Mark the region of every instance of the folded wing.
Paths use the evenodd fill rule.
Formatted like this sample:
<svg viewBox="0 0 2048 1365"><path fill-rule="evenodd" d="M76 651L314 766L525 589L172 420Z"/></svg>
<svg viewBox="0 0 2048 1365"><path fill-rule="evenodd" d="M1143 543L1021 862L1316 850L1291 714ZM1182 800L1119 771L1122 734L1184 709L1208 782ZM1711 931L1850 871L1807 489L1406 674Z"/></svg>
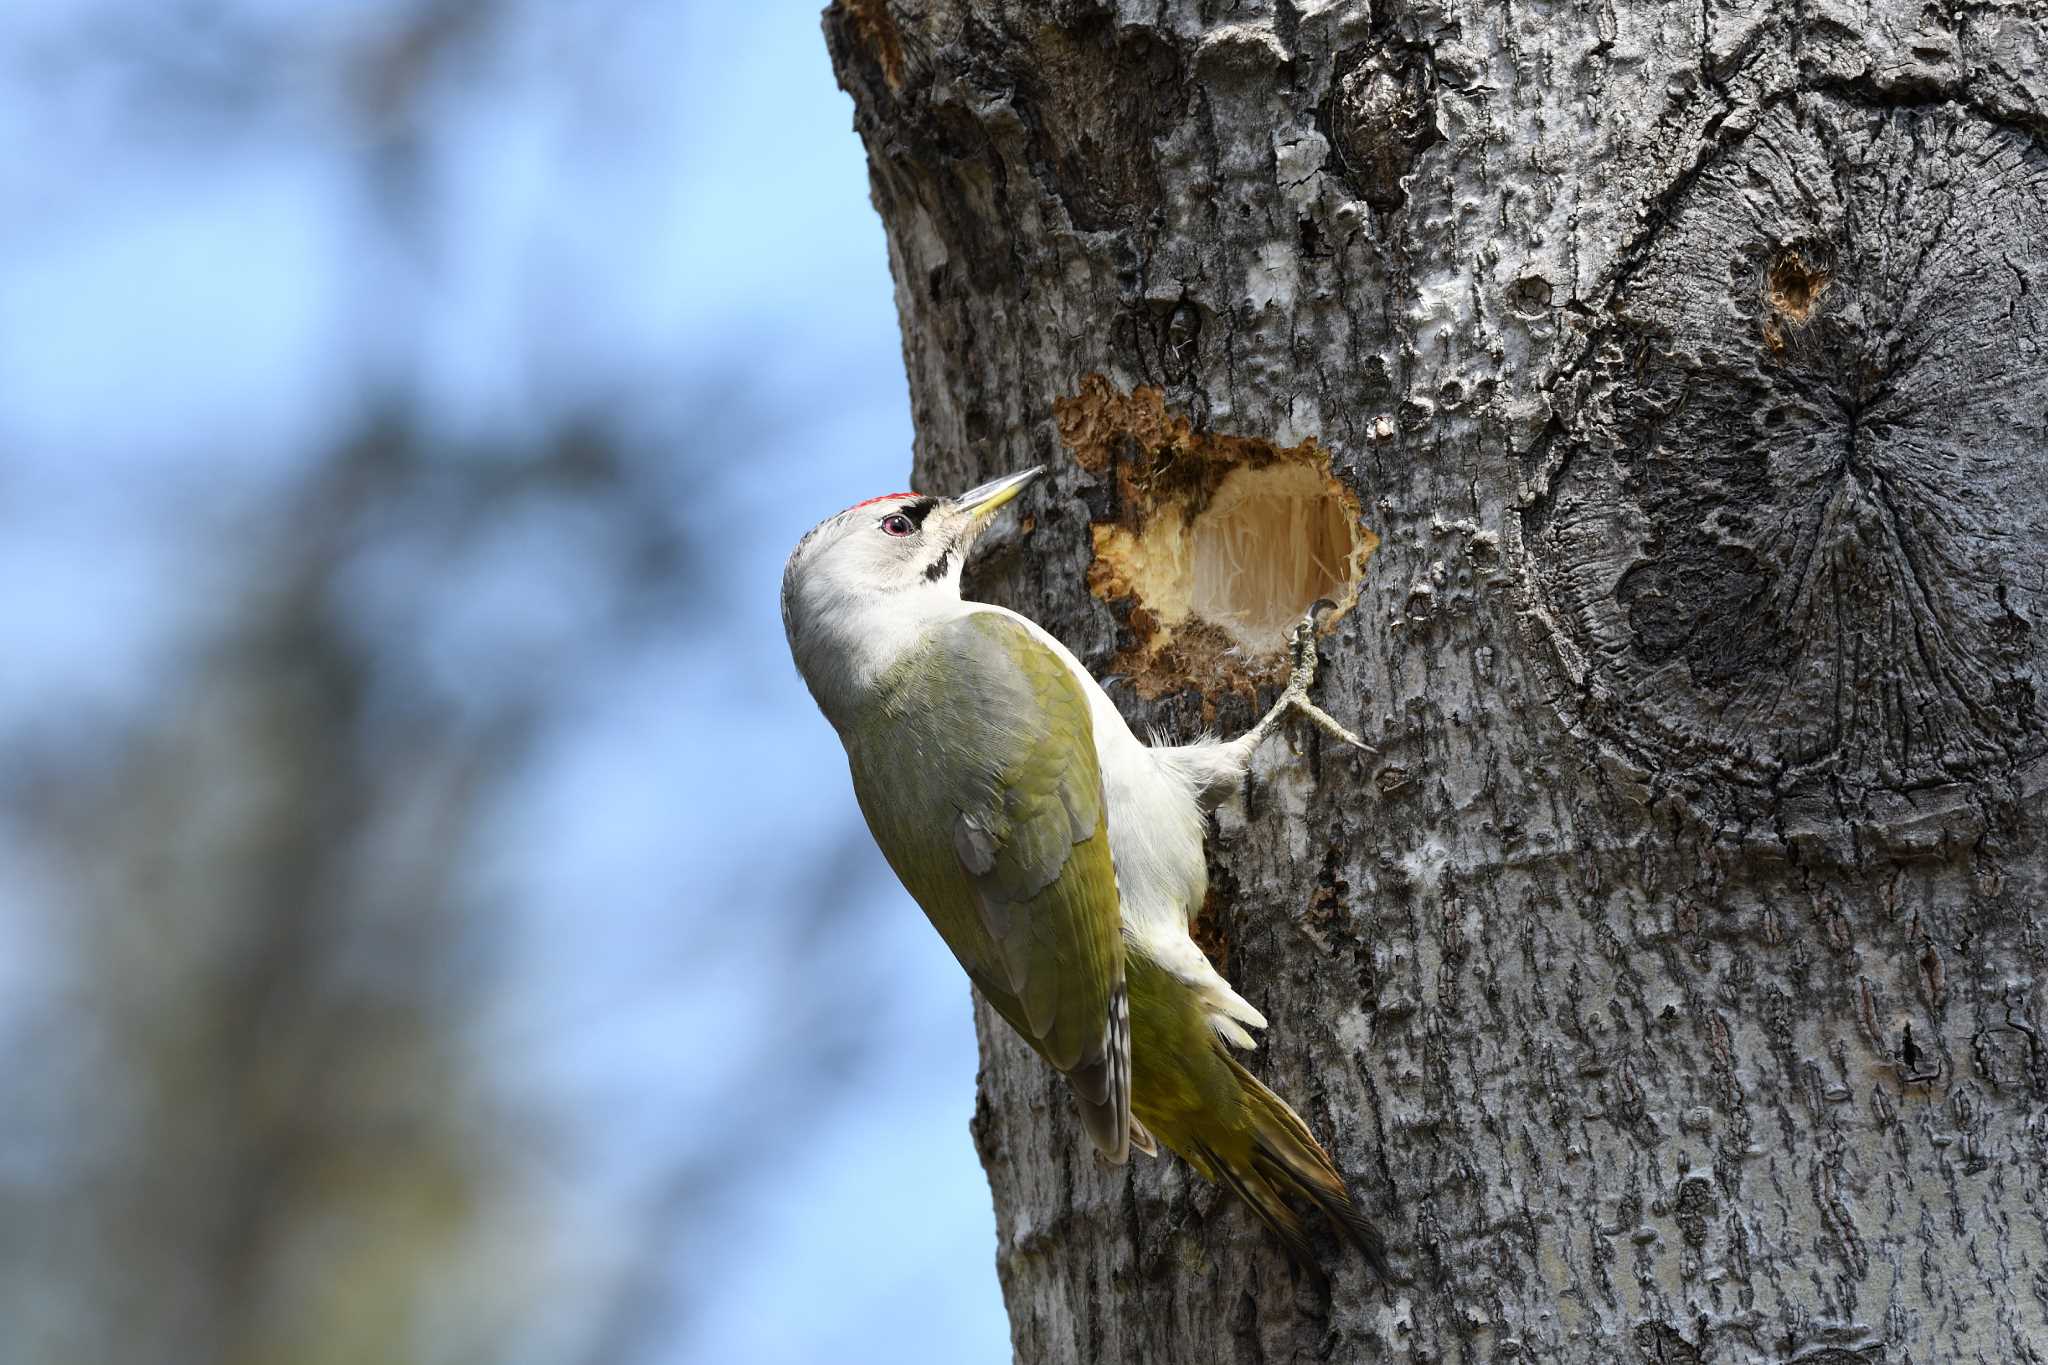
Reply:
<svg viewBox="0 0 2048 1365"><path fill-rule="evenodd" d="M888 860L995 1009L1068 1078L1090 1138L1113 1161L1125 1160L1129 1151L1130 1029L1115 873L1110 853L1102 782L1086 695L1063 663L1018 620L982 610L964 615L932 631L930 643L887 680L877 721L847 739L862 809Z"/></svg>

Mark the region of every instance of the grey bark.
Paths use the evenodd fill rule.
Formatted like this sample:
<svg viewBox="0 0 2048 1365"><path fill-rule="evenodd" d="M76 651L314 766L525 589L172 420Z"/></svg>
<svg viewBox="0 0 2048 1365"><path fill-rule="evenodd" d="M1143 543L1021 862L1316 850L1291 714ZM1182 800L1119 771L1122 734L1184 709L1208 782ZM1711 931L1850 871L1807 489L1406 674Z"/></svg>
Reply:
<svg viewBox="0 0 2048 1365"><path fill-rule="evenodd" d="M1045 622L1103 675L1135 724L1236 732L1274 695L1273 656L1157 645L1159 611L1099 553L1107 532L1214 493L1171 472L1306 457L1328 462L1381 543L1325 645L1321 700L1380 747L1370 760L1276 743L1215 832L1206 940L1271 1024L1254 1064L1323 1137L1388 1232L1402 1275L1383 1289L1347 1263L1323 1298L1243 1209L1172 1160L1099 1168L1053 1075L986 1013L977 1142L992 1181L1016 1357L1027 1362L1421 1359L1877 1362L2040 1359L2048 1350L2048 1116L2041 798L2048 734L2034 621L2048 605L2048 25L2038 4L1261 1L839 0L825 26L868 153L901 307L920 485L942 490L1041 460L1055 471L1019 535L969 582Z"/></svg>

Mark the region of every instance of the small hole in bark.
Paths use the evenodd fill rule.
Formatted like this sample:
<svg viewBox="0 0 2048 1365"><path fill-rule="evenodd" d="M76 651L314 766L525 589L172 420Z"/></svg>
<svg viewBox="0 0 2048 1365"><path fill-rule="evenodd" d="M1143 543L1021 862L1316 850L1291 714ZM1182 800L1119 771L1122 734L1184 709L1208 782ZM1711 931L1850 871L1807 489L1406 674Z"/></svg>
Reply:
<svg viewBox="0 0 2048 1365"><path fill-rule="evenodd" d="M1532 272L1517 279L1511 287L1508 295L1510 306L1519 314L1525 317L1538 317L1549 308L1553 296L1552 287L1547 279L1540 274Z"/></svg>
<svg viewBox="0 0 2048 1365"><path fill-rule="evenodd" d="M1774 311L1796 324L1805 322L1812 314L1829 283L1830 276L1824 271L1811 266L1796 252L1788 252L1778 258L1770 267L1767 278L1766 297Z"/></svg>

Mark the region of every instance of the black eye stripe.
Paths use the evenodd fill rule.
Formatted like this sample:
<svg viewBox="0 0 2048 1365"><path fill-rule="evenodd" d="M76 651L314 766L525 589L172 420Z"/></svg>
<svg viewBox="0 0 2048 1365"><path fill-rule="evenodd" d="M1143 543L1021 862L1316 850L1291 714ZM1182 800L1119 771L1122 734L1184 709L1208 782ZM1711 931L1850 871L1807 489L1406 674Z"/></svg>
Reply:
<svg viewBox="0 0 2048 1365"><path fill-rule="evenodd" d="M922 496L899 507L899 512L910 519L914 527L920 528L925 520L938 503L938 499L928 496Z"/></svg>

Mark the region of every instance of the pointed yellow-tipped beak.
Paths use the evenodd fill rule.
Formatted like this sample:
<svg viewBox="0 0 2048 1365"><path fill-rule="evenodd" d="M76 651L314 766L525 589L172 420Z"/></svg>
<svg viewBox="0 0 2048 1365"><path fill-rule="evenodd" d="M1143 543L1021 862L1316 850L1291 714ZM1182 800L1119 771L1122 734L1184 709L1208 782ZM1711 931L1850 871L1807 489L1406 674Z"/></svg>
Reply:
<svg viewBox="0 0 2048 1365"><path fill-rule="evenodd" d="M1013 499L1029 484L1043 472L1044 466L1035 466L1026 470L990 481L974 488L956 498L955 503L969 512L976 524L984 522L999 509Z"/></svg>

